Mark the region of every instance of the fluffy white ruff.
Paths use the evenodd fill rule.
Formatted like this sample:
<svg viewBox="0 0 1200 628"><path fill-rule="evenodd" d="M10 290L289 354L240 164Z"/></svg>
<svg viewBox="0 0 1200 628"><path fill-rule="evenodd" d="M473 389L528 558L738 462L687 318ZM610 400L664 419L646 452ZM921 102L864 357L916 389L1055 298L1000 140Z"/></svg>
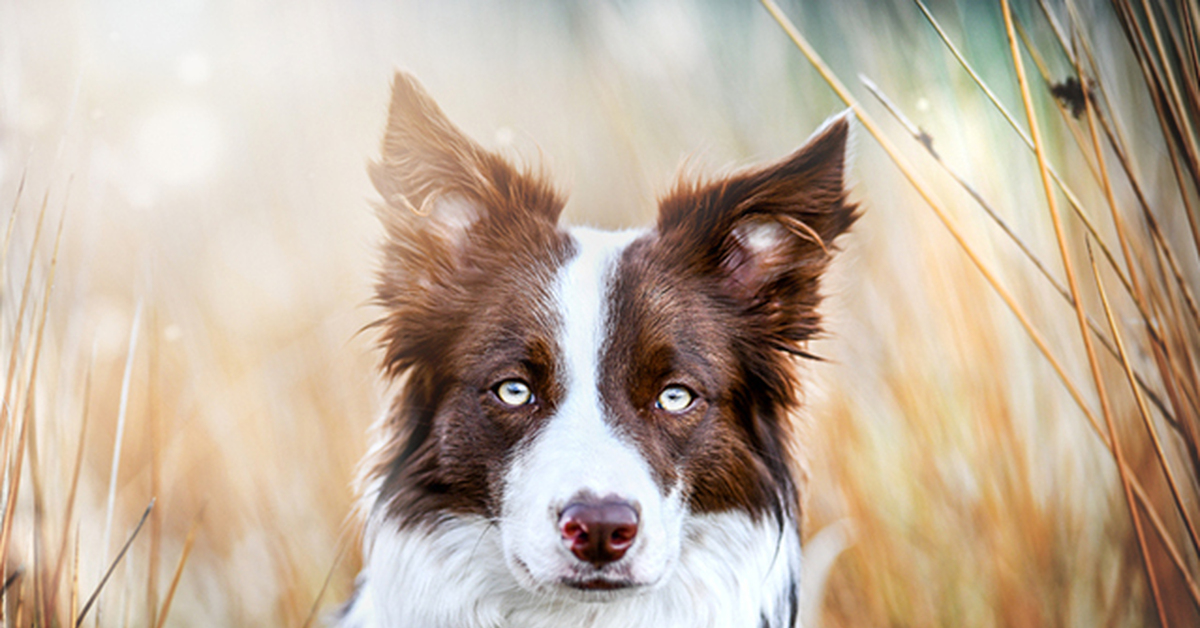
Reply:
<svg viewBox="0 0 1200 628"><path fill-rule="evenodd" d="M788 624L800 567L800 545L794 522L786 521L782 530L770 516L756 523L744 512L687 517L679 564L656 588L632 593L615 593L608 602L581 602L563 597L535 594L522 588L507 567L496 526L479 516L449 518L430 528L400 529L386 519L374 518L367 528L366 564L361 575L357 595L339 622L340 628L555 628L570 626L585 628L759 627L782 628Z"/></svg>

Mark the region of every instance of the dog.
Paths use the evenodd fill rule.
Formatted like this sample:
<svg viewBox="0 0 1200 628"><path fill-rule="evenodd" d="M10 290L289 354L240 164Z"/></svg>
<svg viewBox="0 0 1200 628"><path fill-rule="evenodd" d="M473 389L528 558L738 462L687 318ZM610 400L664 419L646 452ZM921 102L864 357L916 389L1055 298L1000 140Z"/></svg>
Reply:
<svg viewBox="0 0 1200 628"><path fill-rule="evenodd" d="M565 200L542 176L481 147L456 127L411 75L396 73L381 157L370 169L386 234L377 286L383 372L399 390L382 420L364 471L364 564L353 595L334 620L340 628L649 627L796 627L801 558L796 449L790 421L799 404L796 362L819 329L820 281L839 237L859 216L843 185L850 111L827 122L798 150L779 161L707 180L682 179L659 202L657 224L651 229L612 232L557 225Z"/></svg>

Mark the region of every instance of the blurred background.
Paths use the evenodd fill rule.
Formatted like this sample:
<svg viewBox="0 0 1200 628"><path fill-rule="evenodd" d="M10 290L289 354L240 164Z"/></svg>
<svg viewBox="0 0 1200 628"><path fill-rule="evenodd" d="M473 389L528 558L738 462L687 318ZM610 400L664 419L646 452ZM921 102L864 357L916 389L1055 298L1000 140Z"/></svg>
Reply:
<svg viewBox="0 0 1200 628"><path fill-rule="evenodd" d="M389 390L377 376L372 288L379 239L366 163L378 155L393 69L413 71L456 123L483 144L523 162L543 164L569 196L564 222L616 228L647 225L681 166L708 173L787 155L823 120L847 107L760 3L690 0L642 2L550 1L0 0L0 219L5 229L0 290L4 483L5 625L73 625L152 502L153 508L87 612L89 626L315 626L349 595L360 562L353 476ZM1044 152L1094 226L1089 230L1055 192L1082 305L1097 329L1094 375L1072 303L1068 283L1035 156L979 85L986 84L1021 129L1029 129L999 2L928 0L927 9L907 0L844 0L840 3L781 1L781 8L875 123L858 127L850 184L864 211L826 282L827 336L813 343L801 432L807 469L805 618L808 626L1197 625L1196 454L1198 338L1195 208L1196 7L1190 2L1017 1L1013 7ZM965 243L965 250L897 168L912 168ZM1112 418L1134 488L1127 491L1108 443L1105 417ZM919 131L922 145L858 77L868 78ZM947 170L972 185L1020 241L1008 236ZM934 28L935 21L977 74L973 79ZM1075 58L1091 79L1069 91ZM1025 327L990 282L1002 287L1030 326ZM1086 241L1097 251L1099 283L1091 270ZM1125 344L1117 351L1105 304ZM870 130L897 146L889 157ZM1143 379L1136 395L1123 365ZM1020 247L1041 259L1049 281Z"/></svg>

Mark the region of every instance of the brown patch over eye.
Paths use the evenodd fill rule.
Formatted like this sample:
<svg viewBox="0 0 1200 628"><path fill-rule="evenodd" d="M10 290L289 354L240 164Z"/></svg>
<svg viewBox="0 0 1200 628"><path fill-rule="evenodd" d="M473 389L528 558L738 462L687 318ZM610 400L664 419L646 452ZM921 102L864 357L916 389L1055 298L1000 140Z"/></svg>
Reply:
<svg viewBox="0 0 1200 628"><path fill-rule="evenodd" d="M763 346L746 314L744 303L725 292L721 276L700 276L678 265L673 248L652 235L629 246L609 286L609 334L602 360L601 390L611 420L635 442L663 488L681 487L693 512L719 512L742 508L756 516L794 507L789 471L782 463L789 436L784 415L791 402L792 383L785 354Z"/></svg>

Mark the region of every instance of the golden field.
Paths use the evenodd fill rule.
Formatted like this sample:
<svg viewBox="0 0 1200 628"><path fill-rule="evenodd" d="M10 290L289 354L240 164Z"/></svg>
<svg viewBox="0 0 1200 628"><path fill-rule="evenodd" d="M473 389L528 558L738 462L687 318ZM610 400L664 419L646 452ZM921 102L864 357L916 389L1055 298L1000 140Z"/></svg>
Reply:
<svg viewBox="0 0 1200 628"><path fill-rule="evenodd" d="M1014 4L961 1L729 2L356 2L0 0L0 202L4 231L0 300L0 357L5 367L0 443L5 626L71 626L130 626L316 626L350 593L359 564L354 479L372 421L390 394L375 370L373 275L381 236L365 164L377 156L393 68L414 72L453 119L484 145L547 168L570 195L565 222L613 227L647 225L681 165L709 172L783 156L824 119L852 105L858 113L851 195L865 208L825 284L827 335L813 344L802 433L807 468L805 626L1193 626L1200 623L1200 454L1200 228L1200 12L1194 2L1023 0Z"/></svg>

